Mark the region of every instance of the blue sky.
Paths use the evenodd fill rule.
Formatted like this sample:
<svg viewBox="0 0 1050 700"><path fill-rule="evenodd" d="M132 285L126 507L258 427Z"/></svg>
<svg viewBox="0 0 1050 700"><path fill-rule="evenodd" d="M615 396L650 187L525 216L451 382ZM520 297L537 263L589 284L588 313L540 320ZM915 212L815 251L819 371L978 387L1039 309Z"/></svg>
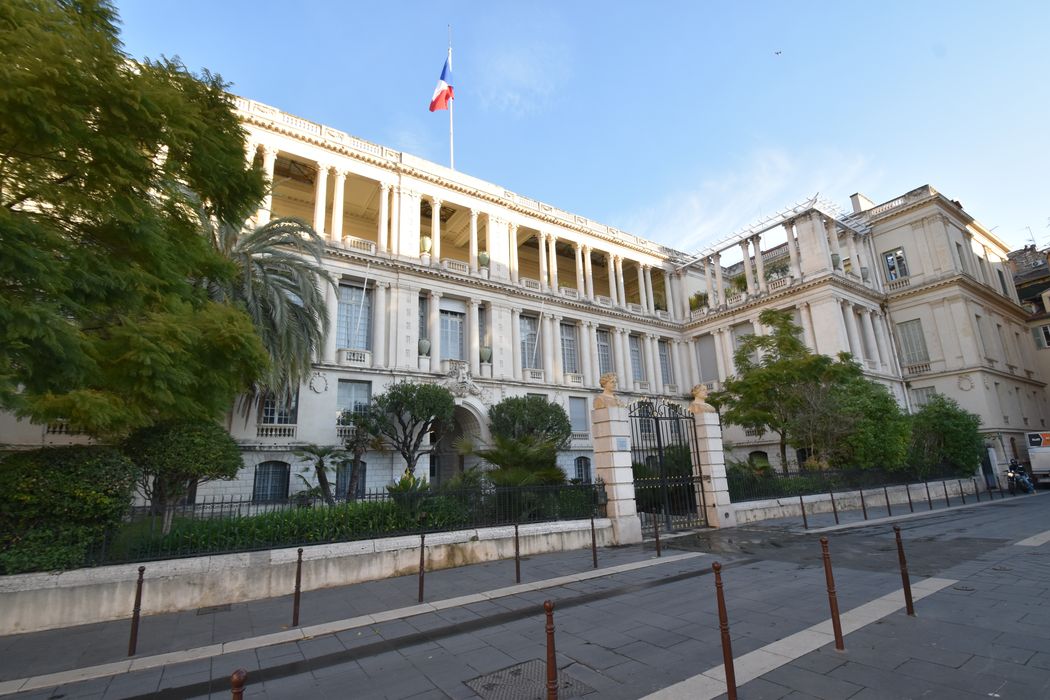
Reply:
<svg viewBox="0 0 1050 700"><path fill-rule="evenodd" d="M180 56L192 69L206 67L233 83L232 91L382 144L448 165L448 115L426 109L446 53L448 23L453 29L457 169L592 219L689 251L818 191L844 208L857 190L879 203L927 182L955 200L1014 248L1029 241L1050 244L1050 3L1044 2L619 2L369 2L228 0L118 0L126 51L134 57Z"/></svg>

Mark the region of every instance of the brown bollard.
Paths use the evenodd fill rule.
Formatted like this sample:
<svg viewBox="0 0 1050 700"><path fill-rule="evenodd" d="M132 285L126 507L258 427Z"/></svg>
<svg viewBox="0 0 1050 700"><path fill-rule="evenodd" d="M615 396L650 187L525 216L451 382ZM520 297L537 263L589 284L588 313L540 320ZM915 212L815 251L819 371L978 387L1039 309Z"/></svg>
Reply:
<svg viewBox="0 0 1050 700"><path fill-rule="evenodd" d="M914 508L912 498L910 492L910 484L906 484L906 491L909 507L909 511L914 514Z"/></svg>
<svg viewBox="0 0 1050 700"><path fill-rule="evenodd" d="M654 518L654 533L656 552L657 557L661 557L662 555L660 536L660 524L658 518Z"/></svg>
<svg viewBox="0 0 1050 700"><path fill-rule="evenodd" d="M716 595L725 674L728 700L736 700L737 694L735 679L735 673L727 613L721 576L722 565L717 561L711 565L715 576Z"/></svg>
<svg viewBox="0 0 1050 700"><path fill-rule="evenodd" d="M515 563L515 571L516 583L521 584L520 552L519 539L519 527L516 522L514 525L514 541Z"/></svg>
<svg viewBox="0 0 1050 700"><path fill-rule="evenodd" d="M925 488L928 502L929 510L933 510L931 494L930 493L928 481L924 481Z"/></svg>
<svg viewBox="0 0 1050 700"><path fill-rule="evenodd" d="M974 489L974 493L978 503L980 503L981 499L977 482L975 477L972 477L972 481Z"/></svg>
<svg viewBox="0 0 1050 700"><path fill-rule="evenodd" d="M862 506L863 519L866 520L868 519L868 513L867 515L866 505L863 488L859 490L861 504Z"/></svg>
<svg viewBox="0 0 1050 700"><path fill-rule="evenodd" d="M301 595L301 576L303 548L298 548L298 554L293 601L293 613L292 626L296 628L299 624Z"/></svg>
<svg viewBox="0 0 1050 700"><path fill-rule="evenodd" d="M837 524L839 524L839 515L838 515L836 503L833 491L832 489L829 489L829 494L834 516L835 522Z"/></svg>
<svg viewBox="0 0 1050 700"><path fill-rule="evenodd" d="M547 646L546 669L547 700L558 700L558 675L555 645L555 630L553 617L554 603L550 600L546 600L543 605L546 617L546 636Z"/></svg>
<svg viewBox="0 0 1050 700"><path fill-rule="evenodd" d="M808 520L804 504L803 497L800 493L799 498L801 511L804 524L804 529L808 530Z"/></svg>
<svg viewBox="0 0 1050 700"><path fill-rule="evenodd" d="M247 677L247 671L242 668L234 671L230 676L231 688L231 700L242 700Z"/></svg>
<svg viewBox="0 0 1050 700"><path fill-rule="evenodd" d="M591 537L592 559L594 569L598 569L598 560L596 540L596 532L593 513L590 519Z"/></svg>
<svg viewBox="0 0 1050 700"><path fill-rule="evenodd" d="M425 564L425 533L420 533L420 553L418 579L418 602L423 604L424 598L424 586Z"/></svg>
<svg viewBox="0 0 1050 700"><path fill-rule="evenodd" d="M128 656L134 656L136 652L141 609L142 592L145 567L141 565L138 569L138 576L137 580L130 634L128 652Z"/></svg>
<svg viewBox="0 0 1050 700"><path fill-rule="evenodd" d="M944 494L946 503L946 507L950 508L950 504L949 495L947 489L946 482L942 479L942 487L944 490Z"/></svg>
<svg viewBox="0 0 1050 700"><path fill-rule="evenodd" d="M828 539L826 536L820 538L824 568L825 570L827 589L832 622L835 640L835 646L837 650L844 650L844 645L839 613L837 598L835 588L829 550Z"/></svg>
<svg viewBox="0 0 1050 700"><path fill-rule="evenodd" d="M966 503L965 494L963 488L961 484L961 479L959 479L958 481L957 479L957 484L960 491L960 497L962 501L962 504L965 505Z"/></svg>
<svg viewBox="0 0 1050 700"><path fill-rule="evenodd" d="M895 525L893 528L895 535L903 587L906 605L906 611L908 616L915 616L913 601L906 559L903 546L900 527Z"/></svg>
<svg viewBox="0 0 1050 700"><path fill-rule="evenodd" d="M889 495L888 494L888 488L884 484L884 493L886 505L889 517L892 517L892 512Z"/></svg>

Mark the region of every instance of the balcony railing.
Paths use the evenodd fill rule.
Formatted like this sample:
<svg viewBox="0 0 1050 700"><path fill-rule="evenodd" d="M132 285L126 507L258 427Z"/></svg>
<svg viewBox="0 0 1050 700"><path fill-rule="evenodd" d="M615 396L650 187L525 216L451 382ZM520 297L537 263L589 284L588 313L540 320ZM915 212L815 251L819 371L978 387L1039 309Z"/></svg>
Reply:
<svg viewBox="0 0 1050 700"><path fill-rule="evenodd" d="M595 300L598 305L605 307L612 307L612 301L610 297L601 295L596 295Z"/></svg>
<svg viewBox="0 0 1050 700"><path fill-rule="evenodd" d="M524 377L526 381L540 383L544 383L544 371L541 369L526 368L524 371Z"/></svg>
<svg viewBox="0 0 1050 700"><path fill-rule="evenodd" d="M634 313L639 314L643 313L643 308L640 304L628 302L627 306L628 310Z"/></svg>
<svg viewBox="0 0 1050 700"><path fill-rule="evenodd" d="M670 383L664 385L664 389L665 393L673 395L677 395L679 392L678 384Z"/></svg>
<svg viewBox="0 0 1050 700"><path fill-rule="evenodd" d="M566 373L565 376L566 383L573 385L577 385L582 386L584 383L584 378L582 374L574 373Z"/></svg>
<svg viewBox="0 0 1050 700"><path fill-rule="evenodd" d="M893 291L905 288L910 286L910 277L904 277L888 282L887 287L888 291Z"/></svg>
<svg viewBox="0 0 1050 700"><path fill-rule="evenodd" d="M665 310L656 310L656 316L661 319L670 321L671 317L669 312Z"/></svg>
<svg viewBox="0 0 1050 700"><path fill-rule="evenodd" d="M527 278L521 277L519 281L522 287L535 291L541 291L542 287L540 281L531 278Z"/></svg>
<svg viewBox="0 0 1050 700"><path fill-rule="evenodd" d="M469 263L453 259L443 258L441 261L441 266L446 270L461 274L470 274L470 268Z"/></svg>
<svg viewBox="0 0 1050 700"><path fill-rule="evenodd" d="M768 283L768 288L770 292L776 291L780 289L788 286L790 282L790 278L786 277L782 277L777 279L773 280Z"/></svg>
<svg viewBox="0 0 1050 700"><path fill-rule="evenodd" d="M372 363L372 353L368 350L342 348L337 351L337 363L346 366L371 367Z"/></svg>
<svg viewBox="0 0 1050 700"><path fill-rule="evenodd" d="M744 299L744 294L740 293L728 295L726 301L727 305L735 305L741 303Z"/></svg>
<svg viewBox="0 0 1050 700"><path fill-rule="evenodd" d="M636 390L640 392L650 392L650 381L636 381Z"/></svg>
<svg viewBox="0 0 1050 700"><path fill-rule="evenodd" d="M577 300L580 298L580 294L578 290L574 288L560 287L560 291L561 295L567 298Z"/></svg>
<svg viewBox="0 0 1050 700"><path fill-rule="evenodd" d="M907 375L917 375L930 372L932 368L928 362L926 363L920 363L904 366L904 373Z"/></svg>
<svg viewBox="0 0 1050 700"><path fill-rule="evenodd" d="M262 438L295 438L297 426L293 424L257 424L257 437Z"/></svg>
<svg viewBox="0 0 1050 700"><path fill-rule="evenodd" d="M590 433L586 431L573 431L571 434L571 440L579 442L589 442L591 438L590 437Z"/></svg>
<svg viewBox="0 0 1050 700"><path fill-rule="evenodd" d="M351 236L345 236L340 243L344 248L358 251L373 255L376 253L376 245L374 242L364 239Z"/></svg>

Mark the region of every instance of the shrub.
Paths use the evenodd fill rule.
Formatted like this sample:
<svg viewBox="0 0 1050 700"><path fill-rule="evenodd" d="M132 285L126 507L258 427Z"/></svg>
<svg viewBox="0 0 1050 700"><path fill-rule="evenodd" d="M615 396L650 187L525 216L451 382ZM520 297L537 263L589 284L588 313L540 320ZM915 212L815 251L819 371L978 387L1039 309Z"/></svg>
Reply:
<svg viewBox="0 0 1050 700"><path fill-rule="evenodd" d="M118 525L131 506L132 489L137 473L133 464L116 450L104 447L72 446L15 453L6 457L0 464L0 572L10 574L28 571L69 569L84 565L90 549L101 541L107 529Z"/></svg>
<svg viewBox="0 0 1050 700"><path fill-rule="evenodd" d="M564 409L559 405L539 396L508 397L489 408L490 429L494 438L504 438L512 440L531 440L536 442L551 443L555 449L562 449L570 438L572 429L570 421Z"/></svg>

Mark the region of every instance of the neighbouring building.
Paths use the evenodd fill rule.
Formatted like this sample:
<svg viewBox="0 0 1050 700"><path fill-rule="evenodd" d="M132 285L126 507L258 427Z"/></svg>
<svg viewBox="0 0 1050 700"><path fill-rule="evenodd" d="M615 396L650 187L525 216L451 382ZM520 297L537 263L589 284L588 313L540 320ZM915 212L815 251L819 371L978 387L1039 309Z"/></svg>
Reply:
<svg viewBox="0 0 1050 700"><path fill-rule="evenodd" d="M202 484L197 496L231 495L274 501L304 487L305 465L294 454L296 444L339 444L341 412L361 409L390 383L403 378L445 384L456 397L455 426L440 441L428 468L431 480L442 481L471 464L452 447L460 435L487 441L487 408L505 397L536 394L563 405L573 424L572 442L559 461L570 478L592 478L590 407L601 374L615 372L627 400L652 396L684 401L694 383L716 388L734 372L733 352L743 335L765 332L756 318L766 308L791 309L810 348L827 355L849 352L910 411L940 392L978 415L999 460L1025 456L1024 431L1046 429L1047 403L1036 351L1050 344L1028 330L1028 310L1020 306L1004 244L954 201L925 185L879 205L856 193L849 213L818 197L796 204L695 254L680 252L438 165L239 97L235 103L249 133L245 157L261 166L274 184L255 221L291 215L309 221L328 243L326 264L339 286L327 295L332 327L312 377L290 403L265 400L246 417L230 414L230 431L244 447L246 467L236 481ZM0 416L2 440L17 449L79 441L59 424L40 426ZM778 460L775 437L728 427L725 438L737 460L753 455ZM382 488L404 470L399 456L369 452L361 488ZM346 492L346 469L336 478L338 492Z"/></svg>

